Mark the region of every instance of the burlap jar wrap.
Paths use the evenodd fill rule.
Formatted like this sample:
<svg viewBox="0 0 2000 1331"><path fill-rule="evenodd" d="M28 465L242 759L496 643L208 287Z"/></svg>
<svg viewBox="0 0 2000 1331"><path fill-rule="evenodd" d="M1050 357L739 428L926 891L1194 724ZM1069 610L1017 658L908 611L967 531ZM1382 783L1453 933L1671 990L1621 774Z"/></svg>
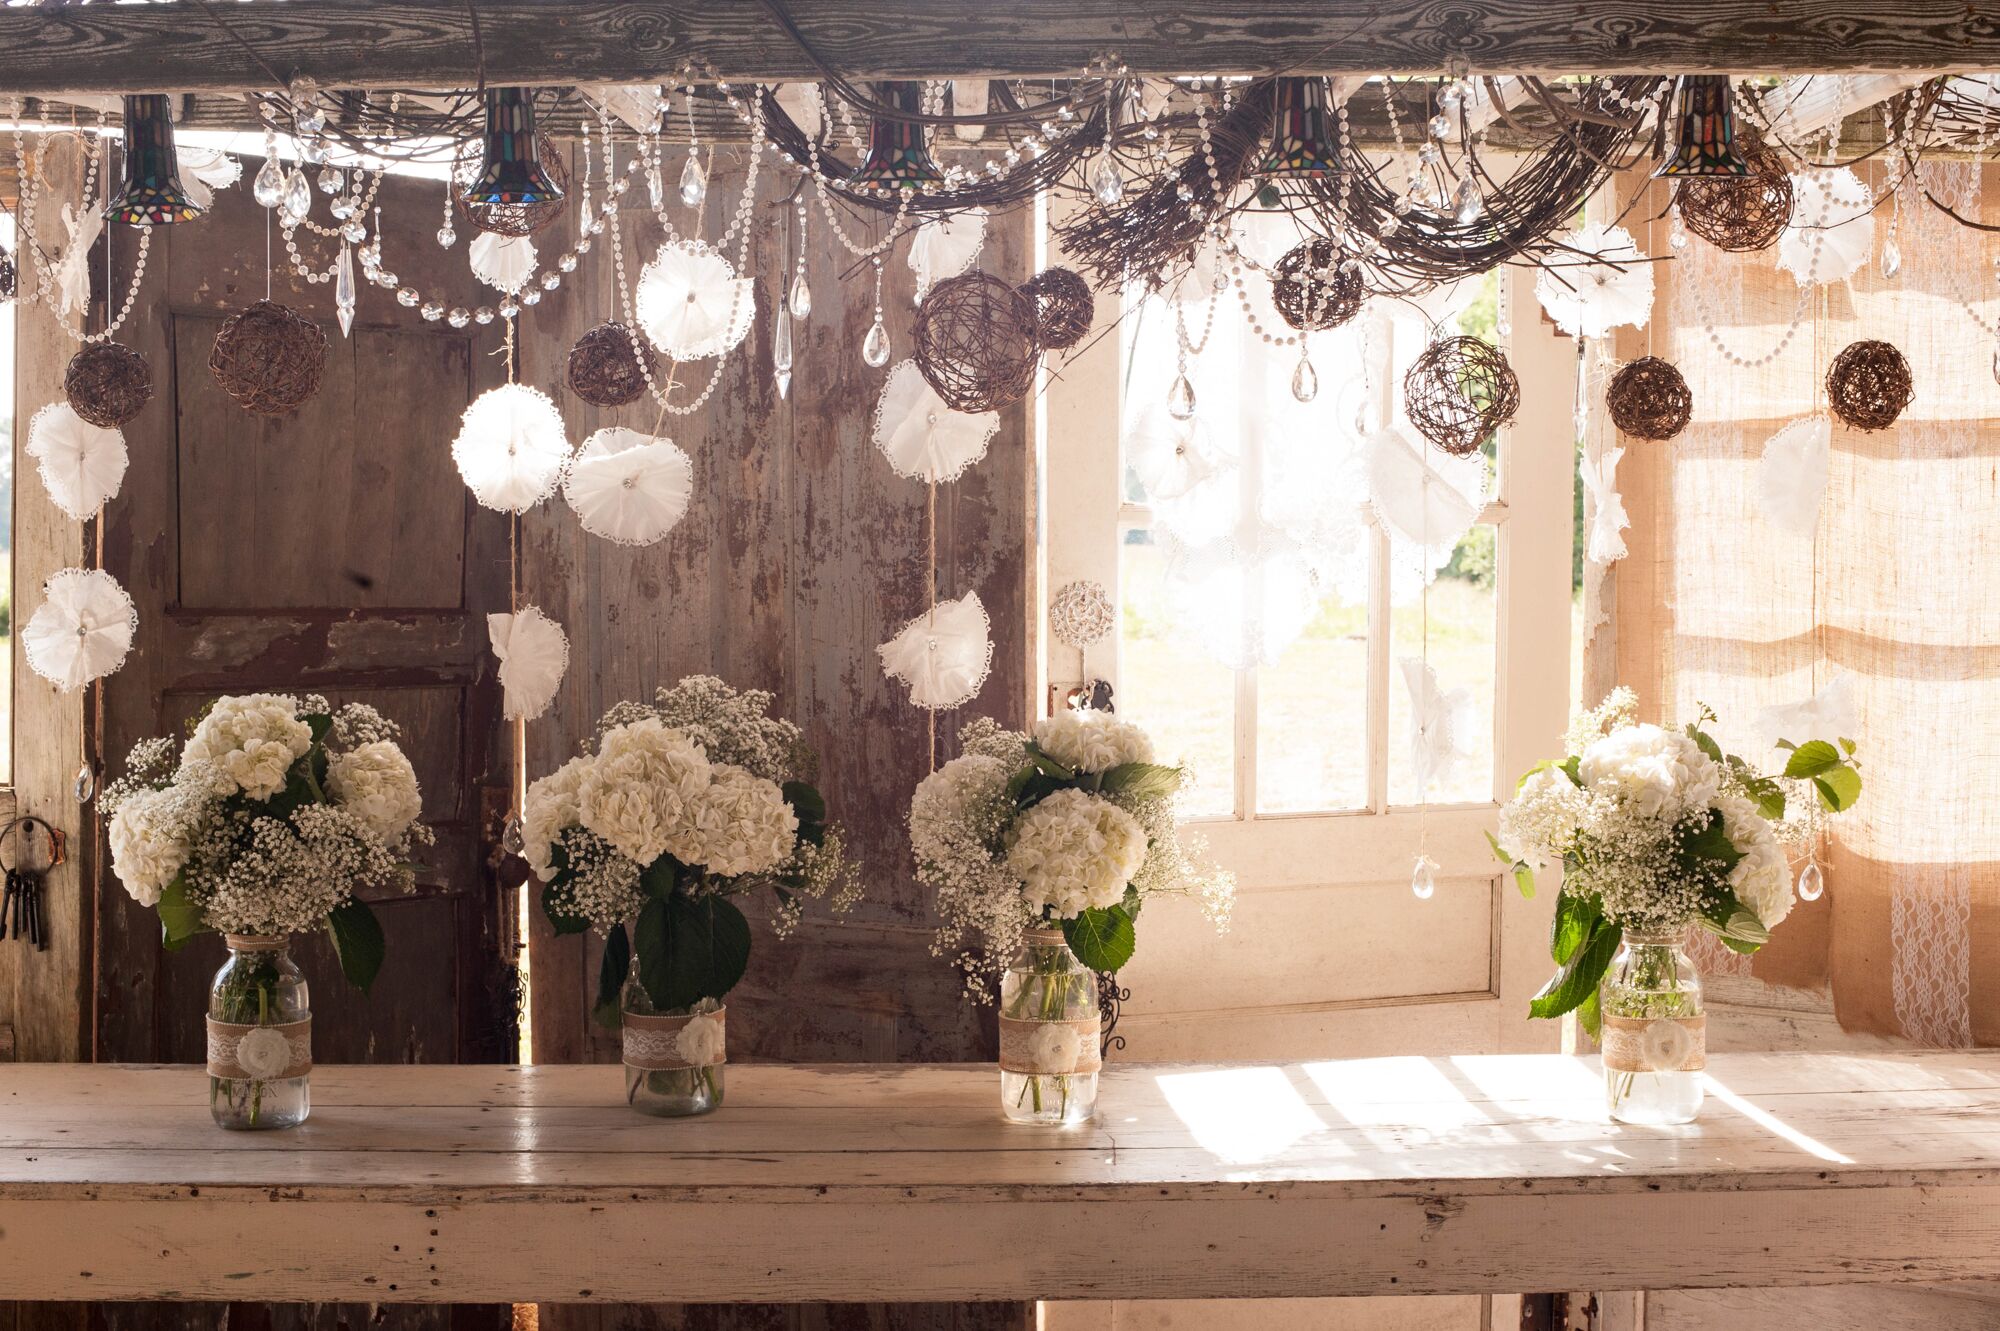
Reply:
<svg viewBox="0 0 2000 1331"><path fill-rule="evenodd" d="M1602 1063L1606 1070L1634 1073L1691 1072L1705 1068L1705 1014L1679 1018L1603 1018L1600 1038Z"/></svg>
<svg viewBox="0 0 2000 1331"><path fill-rule="evenodd" d="M1023 1075L1047 1076L1094 1074L1101 1069L1100 1016L1093 1014L1087 1017L1062 1020L1021 1019L1002 1016L999 1020L999 1061L1002 1071Z"/></svg>
<svg viewBox="0 0 2000 1331"><path fill-rule="evenodd" d="M646 1071L686 1070L726 1063L726 1006L711 1013L673 1016L636 1014L628 1011L622 1014L622 1058L626 1066ZM697 1022L712 1023L715 1028L713 1056L694 1061L692 1056L699 1054L683 1037L688 1027ZM706 1030L698 1027L698 1035L706 1036Z"/></svg>
<svg viewBox="0 0 2000 1331"><path fill-rule="evenodd" d="M207 1019L207 1071L211 1077L233 1080L273 1081L305 1076L311 1071L311 1019L272 1025L230 1023Z"/></svg>

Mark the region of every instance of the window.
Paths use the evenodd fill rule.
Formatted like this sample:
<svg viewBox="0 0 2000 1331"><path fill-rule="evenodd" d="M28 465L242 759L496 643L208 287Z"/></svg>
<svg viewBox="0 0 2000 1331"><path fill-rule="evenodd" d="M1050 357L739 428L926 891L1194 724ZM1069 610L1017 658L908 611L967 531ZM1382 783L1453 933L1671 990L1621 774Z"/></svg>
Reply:
<svg viewBox="0 0 2000 1331"><path fill-rule="evenodd" d="M14 615L12 529L15 422L19 408L15 400L15 301L0 302L0 440L8 440L8 446L0 451L0 786L11 782L13 688L11 675L13 619ZM12 211L0 210L0 253L15 254L18 248Z"/></svg>

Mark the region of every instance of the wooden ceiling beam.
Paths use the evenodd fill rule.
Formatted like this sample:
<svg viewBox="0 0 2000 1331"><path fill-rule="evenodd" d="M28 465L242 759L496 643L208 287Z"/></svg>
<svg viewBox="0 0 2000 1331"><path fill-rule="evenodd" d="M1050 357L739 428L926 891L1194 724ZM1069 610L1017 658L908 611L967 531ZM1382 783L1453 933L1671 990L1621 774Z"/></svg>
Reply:
<svg viewBox="0 0 2000 1331"><path fill-rule="evenodd" d="M786 0L802 34L833 67L847 77L1066 77L1113 50L1136 72L1253 74L1275 72L1438 74L1460 59L1476 72L1830 72L2000 69L2000 0L1589 0L1074 0ZM819 70L757 0L289 0L184 0L161 4L55 4L0 7L0 95L96 92L270 90L298 74L343 88L450 88L489 84L530 85L658 81L696 58L733 80L787 81L818 77Z"/></svg>

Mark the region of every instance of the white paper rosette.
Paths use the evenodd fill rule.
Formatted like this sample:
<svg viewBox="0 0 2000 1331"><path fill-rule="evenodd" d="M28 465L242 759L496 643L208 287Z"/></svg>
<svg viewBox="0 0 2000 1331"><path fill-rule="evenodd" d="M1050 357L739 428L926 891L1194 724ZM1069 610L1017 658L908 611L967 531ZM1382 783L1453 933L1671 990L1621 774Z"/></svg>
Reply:
<svg viewBox="0 0 2000 1331"><path fill-rule="evenodd" d="M535 273L538 253L531 239L480 232L468 246L468 258L472 274L483 283L504 293L519 293Z"/></svg>
<svg viewBox="0 0 2000 1331"><path fill-rule="evenodd" d="M1793 275L1800 286L1842 281L1854 274L1867 260L1873 248L1873 196L1871 190L1850 167L1811 170L1791 176L1794 198L1791 219L1778 241L1778 266Z"/></svg>
<svg viewBox="0 0 2000 1331"><path fill-rule="evenodd" d="M988 617L976 593L969 592L956 600L941 602L935 609L913 617L896 636L877 649L887 675L908 684L914 704L931 711L956 707L976 696L990 672L992 653Z"/></svg>
<svg viewBox="0 0 2000 1331"><path fill-rule="evenodd" d="M564 496L586 531L617 543L638 546L652 544L664 538L686 513L692 492L693 474L691 458L668 438L651 436L625 427L608 427L590 435L571 462L563 483Z"/></svg>
<svg viewBox="0 0 2000 1331"><path fill-rule="evenodd" d="M636 315L643 331L655 347L678 360L701 359L720 355L740 343L753 325L755 306L752 279L740 278L727 259L697 242L677 241L662 245L640 274L635 295Z"/></svg>
<svg viewBox="0 0 2000 1331"><path fill-rule="evenodd" d="M128 464L127 448L121 430L101 428L81 419L66 401L49 404L37 412L31 423L26 452L36 459L38 473L53 502L67 515L80 521L88 518L118 493Z"/></svg>
<svg viewBox="0 0 2000 1331"><path fill-rule="evenodd" d="M999 412L968 414L951 409L922 376L913 360L905 359L894 367L885 382L874 417L872 440L899 476L936 483L951 482L984 456L1000 422Z"/></svg>
<svg viewBox="0 0 2000 1331"><path fill-rule="evenodd" d="M489 640L499 664L498 677L503 690L503 715L506 720L533 719L543 714L551 703L566 672L569 648L563 628L532 604L515 613L488 614Z"/></svg>
<svg viewBox="0 0 2000 1331"><path fill-rule="evenodd" d="M550 496L560 483L570 455L562 420L551 400L539 390L518 383L493 388L473 401L463 413L461 430L452 445L453 461L481 506L520 514Z"/></svg>
<svg viewBox="0 0 2000 1331"><path fill-rule="evenodd" d="M1831 432L1831 421L1822 414L1795 419L1778 430L1767 442L1756 471L1757 492L1761 513L1767 521L1792 535L1810 537L1816 529L1829 477Z"/></svg>
<svg viewBox="0 0 2000 1331"><path fill-rule="evenodd" d="M136 633L137 617L133 601L112 575L101 570L70 568L57 572L46 582L43 602L21 632L27 662L35 672L67 693L114 672L122 665Z"/></svg>
<svg viewBox="0 0 2000 1331"><path fill-rule="evenodd" d="M1591 224L1559 240L1564 248L1551 251L1537 275L1535 290L1539 304L1567 335L1601 338L1619 326L1643 326L1650 317L1654 287L1652 265L1639 251L1633 237L1625 229Z"/></svg>

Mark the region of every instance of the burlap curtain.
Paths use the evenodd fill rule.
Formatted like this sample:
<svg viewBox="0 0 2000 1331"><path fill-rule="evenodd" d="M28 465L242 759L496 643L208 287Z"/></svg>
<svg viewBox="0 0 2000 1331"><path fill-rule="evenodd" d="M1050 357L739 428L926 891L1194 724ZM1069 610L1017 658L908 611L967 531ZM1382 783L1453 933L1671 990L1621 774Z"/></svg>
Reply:
<svg viewBox="0 0 2000 1331"><path fill-rule="evenodd" d="M2000 558L2000 387L1995 378L1996 238L1958 226L1919 198L1907 196L1895 234L1902 270L1885 279L1878 258L1894 213L1886 203L1874 214L1875 252L1863 270L1810 303L1785 351L1759 367L1732 364L1717 346L1755 360L1776 345L1793 319L1799 288L1771 251L1732 256L1695 239L1673 251L1664 222L1634 225L1648 253L1675 256L1661 271L1653 328L1618 339L1615 355L1661 354L1682 368L1696 400L1691 427L1666 445L1627 440L1619 478L1632 523L1630 557L1615 568L1605 598L1612 644L1600 642L1598 681L1607 657L1653 715L1685 719L1700 701L1715 707L1740 752L1751 752L1758 710L1803 699L1839 672L1850 677L1859 707L1866 796L1836 823L1822 901L1802 904L1748 970L1776 984L1831 988L1842 1026L1937 1045L2000 1044ZM1860 337L1892 341L1910 360L1917 397L1896 426L1871 434L1834 423L1829 480L1816 538L1789 535L1761 517L1755 470L1768 438L1788 421L1826 407L1822 380L1831 357ZM2000 217L1971 165L1925 166L1929 189L1982 221ZM1656 185L1633 216L1653 218L1664 200ZM1880 169L1862 170L1880 189Z"/></svg>

